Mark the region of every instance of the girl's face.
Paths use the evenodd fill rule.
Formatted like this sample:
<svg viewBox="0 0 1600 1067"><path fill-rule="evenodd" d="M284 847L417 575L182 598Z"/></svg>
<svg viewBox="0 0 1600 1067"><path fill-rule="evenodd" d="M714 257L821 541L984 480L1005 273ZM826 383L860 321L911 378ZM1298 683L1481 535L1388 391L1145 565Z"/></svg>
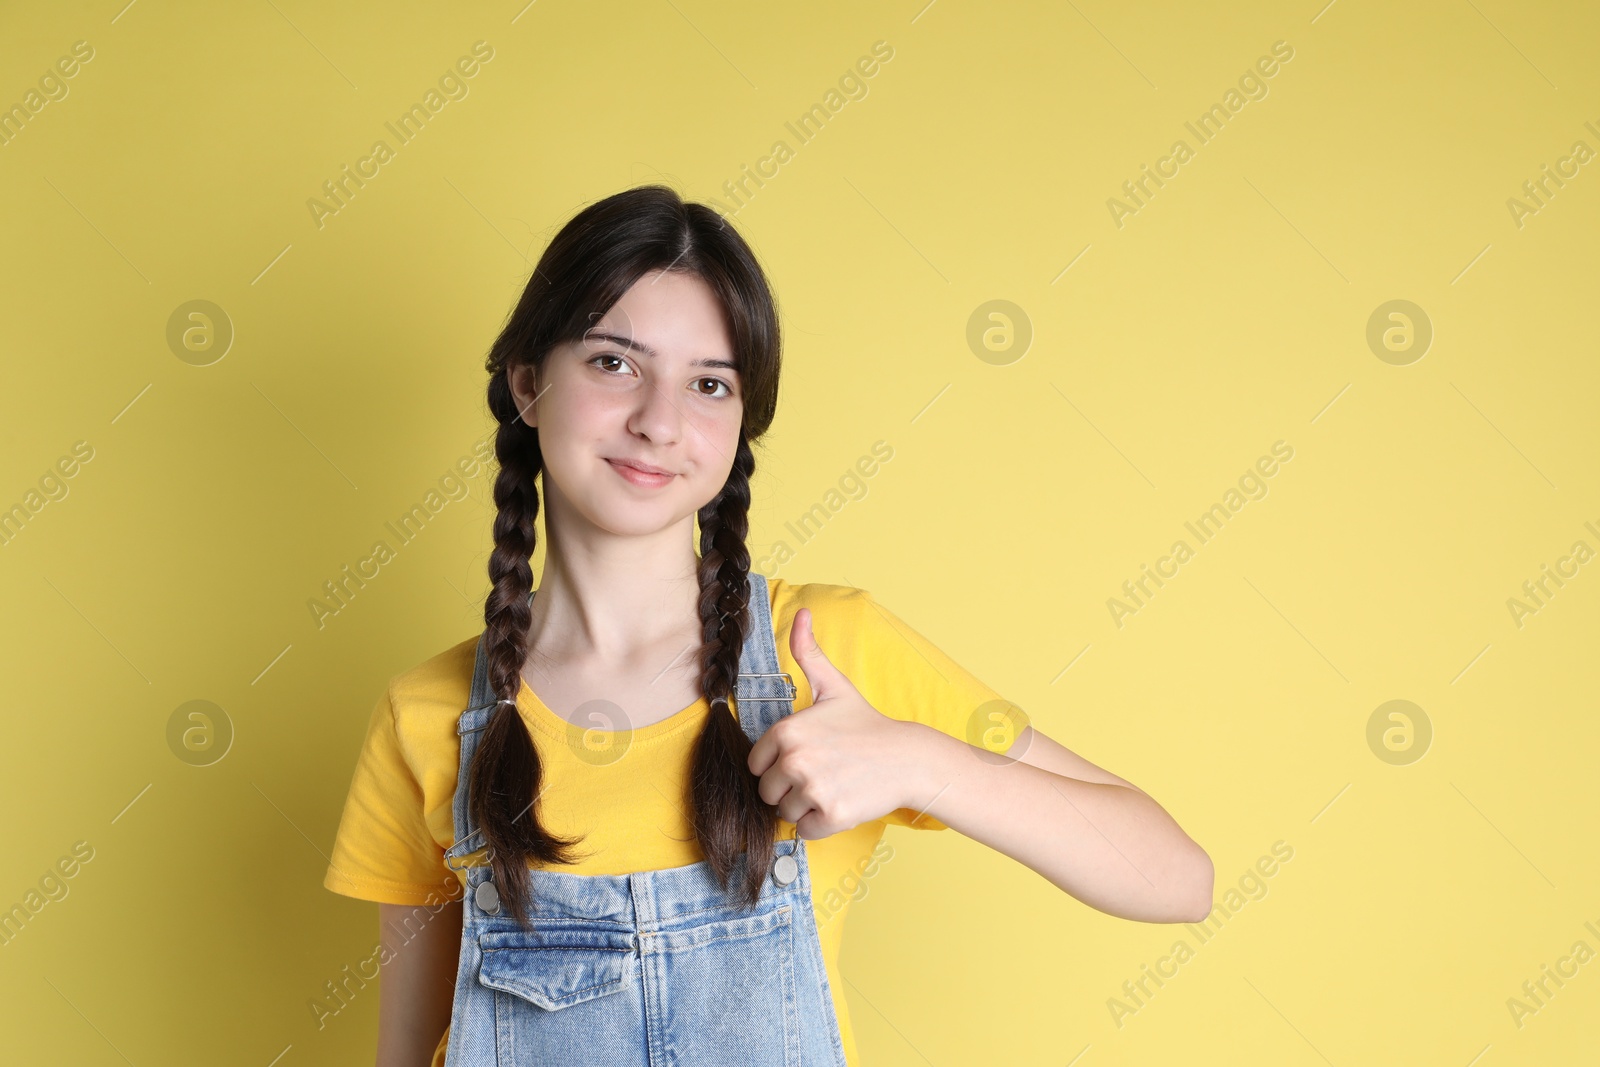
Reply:
<svg viewBox="0 0 1600 1067"><path fill-rule="evenodd" d="M525 364L512 368L510 384L526 423L538 429L551 517L564 522L577 520L619 536L652 534L684 522L719 493L731 471L743 416L743 393L720 303L707 285L697 277L669 271L645 274L589 329L584 340L554 347L539 370ZM627 469L629 462L668 472L663 476L640 475Z"/></svg>

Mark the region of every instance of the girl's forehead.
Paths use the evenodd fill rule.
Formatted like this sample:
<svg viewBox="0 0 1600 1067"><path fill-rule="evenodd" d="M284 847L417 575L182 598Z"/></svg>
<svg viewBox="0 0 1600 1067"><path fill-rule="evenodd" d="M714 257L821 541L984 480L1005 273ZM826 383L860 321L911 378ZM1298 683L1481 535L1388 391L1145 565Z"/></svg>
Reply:
<svg viewBox="0 0 1600 1067"><path fill-rule="evenodd" d="M703 325L714 320L720 323L725 311L713 289L700 277L676 272L651 272L637 279L606 313L607 318L614 316L631 318L641 323L668 323L682 321Z"/></svg>

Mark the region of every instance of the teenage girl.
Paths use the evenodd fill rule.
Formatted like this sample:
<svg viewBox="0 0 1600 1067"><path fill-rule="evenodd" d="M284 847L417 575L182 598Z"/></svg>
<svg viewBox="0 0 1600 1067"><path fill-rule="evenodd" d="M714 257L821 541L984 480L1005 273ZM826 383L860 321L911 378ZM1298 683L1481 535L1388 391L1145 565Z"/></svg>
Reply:
<svg viewBox="0 0 1600 1067"><path fill-rule="evenodd" d="M392 679L370 720L324 885L381 905L378 1067L543 1063L636 1067L857 1063L837 961L844 910L893 851L881 842L885 825L956 829L1028 866L1077 899L1111 914L1149 922L1195 921L1211 911L1212 866L1206 854L1147 793L1038 733L1023 714L858 588L768 579L751 570L746 542L754 445L775 417L780 360L778 318L768 284L749 246L716 212L657 185L619 192L577 213L546 249L487 360L498 469L484 631ZM530 569L542 503L547 553L537 589Z"/></svg>

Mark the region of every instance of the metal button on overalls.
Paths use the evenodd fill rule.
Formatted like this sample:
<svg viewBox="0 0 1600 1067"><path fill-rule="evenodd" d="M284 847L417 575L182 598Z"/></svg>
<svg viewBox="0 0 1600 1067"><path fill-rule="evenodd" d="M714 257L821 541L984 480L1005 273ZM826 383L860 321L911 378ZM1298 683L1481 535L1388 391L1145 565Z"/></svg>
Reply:
<svg viewBox="0 0 1600 1067"><path fill-rule="evenodd" d="M787 854L776 857L773 864L773 879L780 886L786 886L793 882L798 875L798 864L793 855Z"/></svg>

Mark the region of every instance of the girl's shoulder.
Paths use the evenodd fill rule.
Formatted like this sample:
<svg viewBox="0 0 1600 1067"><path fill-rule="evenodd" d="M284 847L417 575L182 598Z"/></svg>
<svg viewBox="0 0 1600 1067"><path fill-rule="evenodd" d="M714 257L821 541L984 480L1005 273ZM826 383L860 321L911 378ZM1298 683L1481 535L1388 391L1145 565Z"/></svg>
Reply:
<svg viewBox="0 0 1600 1067"><path fill-rule="evenodd" d="M780 646L786 650L797 613L803 607L811 612L813 633L844 639L850 651L877 646L887 639L899 640L892 636L899 623L868 590L848 585L818 582L794 583L770 577L768 583L774 634Z"/></svg>
<svg viewBox="0 0 1600 1067"><path fill-rule="evenodd" d="M851 586L826 583L793 583L781 578L769 577L767 581L773 617L776 626L781 620L790 621L800 608L809 608L816 617L855 613L869 606L871 594L866 590Z"/></svg>
<svg viewBox="0 0 1600 1067"><path fill-rule="evenodd" d="M398 728L420 729L423 733L435 733L429 727L437 725L437 720L457 721L468 704L479 636L474 634L389 678L387 694Z"/></svg>

